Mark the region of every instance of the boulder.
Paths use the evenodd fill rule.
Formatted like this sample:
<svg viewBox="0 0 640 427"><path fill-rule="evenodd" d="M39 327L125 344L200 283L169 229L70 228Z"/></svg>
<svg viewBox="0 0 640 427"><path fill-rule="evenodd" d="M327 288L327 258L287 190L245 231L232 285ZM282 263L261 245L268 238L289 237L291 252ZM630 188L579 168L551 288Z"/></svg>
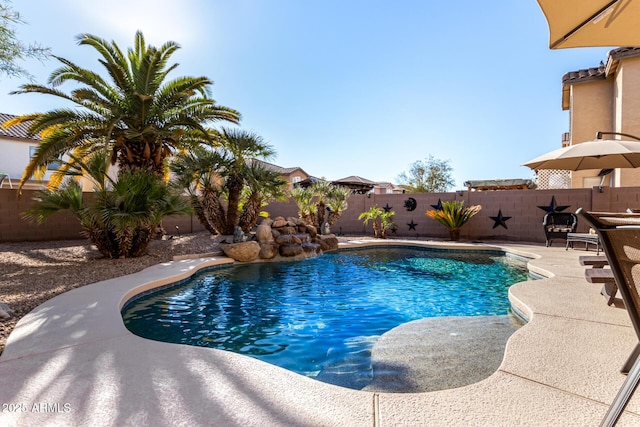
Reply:
<svg viewBox="0 0 640 427"><path fill-rule="evenodd" d="M298 228L289 226L283 226L285 227L281 227L277 228L278 231L283 234L296 234Z"/></svg>
<svg viewBox="0 0 640 427"><path fill-rule="evenodd" d="M273 220L273 219L266 217L268 218L264 218L260 223L260 225L266 225L270 227L271 227L274 221Z"/></svg>
<svg viewBox="0 0 640 427"><path fill-rule="evenodd" d="M248 242L243 242L227 244L221 244L220 248L224 253L228 257L241 262L248 262L256 260L260 252L260 244L255 241L246 241Z"/></svg>
<svg viewBox="0 0 640 427"><path fill-rule="evenodd" d="M304 243L301 245L305 253L312 253L316 254L322 252L319 244L315 243Z"/></svg>
<svg viewBox="0 0 640 427"><path fill-rule="evenodd" d="M312 225L307 225L305 226L306 230L306 234L307 232L309 234L311 238L316 237L318 233L316 227Z"/></svg>
<svg viewBox="0 0 640 427"><path fill-rule="evenodd" d="M279 250L280 254L284 257L293 257L302 254L304 251L301 245L286 244L288 245L284 245L280 246Z"/></svg>
<svg viewBox="0 0 640 427"><path fill-rule="evenodd" d="M310 241L310 236L306 233L297 233L299 234L295 234L295 236L298 240L300 243L298 244L309 243Z"/></svg>
<svg viewBox="0 0 640 427"><path fill-rule="evenodd" d="M287 221L282 217L278 217L274 218L272 225L271 223L272 228L279 228L284 227L287 225Z"/></svg>
<svg viewBox="0 0 640 427"><path fill-rule="evenodd" d="M322 237L321 235L321 240L328 245L329 249L327 250L337 250L339 241L338 240L335 236L336 235L323 235Z"/></svg>
<svg viewBox="0 0 640 427"><path fill-rule="evenodd" d="M279 232L279 231L272 228L271 231L272 235L274 240L278 238L282 233Z"/></svg>
<svg viewBox="0 0 640 427"><path fill-rule="evenodd" d="M260 243L260 247L259 258L264 259L273 259L279 252L279 245L272 241L270 242Z"/></svg>
<svg viewBox="0 0 640 427"><path fill-rule="evenodd" d="M317 237L312 239L312 243L318 244L320 247L322 251L326 251L330 250L330 247L328 243L324 242L323 238L322 240L319 236Z"/></svg>
<svg viewBox="0 0 640 427"><path fill-rule="evenodd" d="M302 243L301 239L298 237L292 234L285 234L281 235L275 240L277 244L282 245L301 245Z"/></svg>
<svg viewBox="0 0 640 427"><path fill-rule="evenodd" d="M4 303L0 303L0 319L8 319L12 317L15 314L13 310L8 305Z"/></svg>
<svg viewBox="0 0 640 427"><path fill-rule="evenodd" d="M259 243L270 242L274 240L272 233L272 230L270 226L265 224L261 224L257 226L256 231L256 236L257 240Z"/></svg>
<svg viewBox="0 0 640 427"><path fill-rule="evenodd" d="M287 222L292 226L297 226L304 225L304 221L301 219L297 217L287 217Z"/></svg>

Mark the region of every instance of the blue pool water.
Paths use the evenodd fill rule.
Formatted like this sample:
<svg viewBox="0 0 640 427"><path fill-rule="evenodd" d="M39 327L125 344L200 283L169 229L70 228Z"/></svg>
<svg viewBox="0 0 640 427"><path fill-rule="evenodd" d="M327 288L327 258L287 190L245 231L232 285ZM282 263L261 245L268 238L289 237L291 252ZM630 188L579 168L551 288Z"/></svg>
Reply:
<svg viewBox="0 0 640 427"><path fill-rule="evenodd" d="M135 299L123 309L124 322L130 331L140 336L161 341L216 348L249 355L299 373L329 382L336 372L354 375L353 388L362 388L371 378L370 351L376 339L385 332L403 323L427 317L507 315L510 309L506 291L510 285L528 278L526 266L523 261L497 253L439 251L398 247L350 250L331 253L305 261L248 264L221 268L198 274L185 283Z"/></svg>

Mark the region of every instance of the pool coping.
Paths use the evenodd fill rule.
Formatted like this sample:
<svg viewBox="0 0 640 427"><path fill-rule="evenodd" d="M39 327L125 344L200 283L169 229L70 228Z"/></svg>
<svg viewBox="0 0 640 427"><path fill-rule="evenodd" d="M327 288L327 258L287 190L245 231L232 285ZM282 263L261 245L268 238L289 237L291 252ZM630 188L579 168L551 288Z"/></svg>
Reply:
<svg viewBox="0 0 640 427"><path fill-rule="evenodd" d="M509 289L512 307L530 320L509 339L500 369L484 381L455 389L424 393L393 394L351 390L315 381L246 356L218 350L157 342L138 337L125 329L119 310L135 294L189 277L202 268L231 263L227 257L212 257L182 260L156 265L140 272L71 290L42 304L18 322L0 358L0 425L17 425L319 425L380 426L393 425L591 425L599 422L625 377L618 372L637 341L625 311L619 305L608 307L597 286L587 283L577 259L584 251L509 242L487 244L400 240L363 240L341 243L341 248L402 244L438 248L497 250L529 258L528 269L548 278L518 283ZM640 424L640 398L634 396L619 425Z"/></svg>

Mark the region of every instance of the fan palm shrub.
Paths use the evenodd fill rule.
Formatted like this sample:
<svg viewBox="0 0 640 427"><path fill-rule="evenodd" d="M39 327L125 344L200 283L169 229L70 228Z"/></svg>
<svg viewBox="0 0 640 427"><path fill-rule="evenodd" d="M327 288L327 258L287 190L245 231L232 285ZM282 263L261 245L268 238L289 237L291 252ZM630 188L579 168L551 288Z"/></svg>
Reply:
<svg viewBox="0 0 640 427"><path fill-rule="evenodd" d="M59 189L48 189L37 192L34 198L36 205L24 213L24 217L41 223L54 213L65 210L70 211L79 221L83 229L82 233L105 257L118 258L139 257L145 253L156 229L160 226L162 219L169 215L190 213L190 208L187 201L149 171L122 171L116 180L106 178L96 181L100 183L94 191L92 200L88 201L83 196L83 192L78 180L71 177L64 180ZM99 175L93 171L94 177Z"/></svg>
<svg viewBox="0 0 640 427"><path fill-rule="evenodd" d="M351 195L351 191L347 188L333 185L326 181L317 181L310 186L306 188L299 187L292 189L290 194L296 203L298 208L300 218L306 223L319 229L326 222L331 226L337 223L341 215L348 207L347 199Z"/></svg>
<svg viewBox="0 0 640 427"><path fill-rule="evenodd" d="M313 225L316 220L316 214L318 206L314 201L314 190L310 187L303 188L301 187L297 187L290 190L290 195L295 202L298 208L298 215L307 225Z"/></svg>
<svg viewBox="0 0 640 427"><path fill-rule="evenodd" d="M386 238L387 229L394 224L392 219L395 214L395 211L387 211L377 206L372 206L369 210L361 213L358 218L359 220L363 220L364 225L368 225L371 220L374 232L374 237L379 238Z"/></svg>
<svg viewBox="0 0 640 427"><path fill-rule="evenodd" d="M428 210L425 214L429 217L439 222L447 228L449 232L451 240L459 240L460 232L460 228L482 209L480 205L476 205L468 207L464 207L464 201L452 201L442 202L441 209Z"/></svg>

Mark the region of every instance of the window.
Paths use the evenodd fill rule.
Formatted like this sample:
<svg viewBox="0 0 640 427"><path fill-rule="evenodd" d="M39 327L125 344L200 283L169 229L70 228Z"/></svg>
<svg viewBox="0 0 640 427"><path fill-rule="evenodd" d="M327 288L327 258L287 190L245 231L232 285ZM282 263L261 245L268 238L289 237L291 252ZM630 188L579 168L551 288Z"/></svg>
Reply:
<svg viewBox="0 0 640 427"><path fill-rule="evenodd" d="M294 184L299 182L303 180L302 179L300 176L296 176L292 177L292 183Z"/></svg>
<svg viewBox="0 0 640 427"><path fill-rule="evenodd" d="M57 170L61 167L61 163L58 161L49 162L46 169L52 171ZM35 146L30 146L29 149L29 154L30 160L34 157L37 147ZM60 154L59 158L61 159L62 157Z"/></svg>

